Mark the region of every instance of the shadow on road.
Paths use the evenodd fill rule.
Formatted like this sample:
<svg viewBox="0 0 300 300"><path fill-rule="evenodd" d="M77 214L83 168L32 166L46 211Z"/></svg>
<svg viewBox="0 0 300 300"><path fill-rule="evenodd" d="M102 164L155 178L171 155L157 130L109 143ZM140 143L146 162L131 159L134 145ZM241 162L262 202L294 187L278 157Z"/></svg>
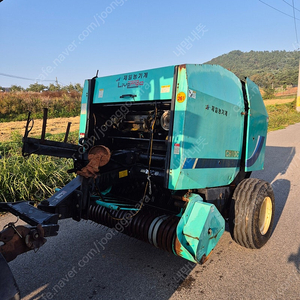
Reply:
<svg viewBox="0 0 300 300"><path fill-rule="evenodd" d="M274 231L279 221L287 200L290 190L290 185L291 187L290 181L285 179L278 179L272 183L273 191L274 189L275 199L275 210L274 227Z"/></svg>
<svg viewBox="0 0 300 300"><path fill-rule="evenodd" d="M300 272L300 248L299 246L298 253L292 254L289 256L288 261L288 262L292 262L294 263L296 268L299 274Z"/></svg>
<svg viewBox="0 0 300 300"><path fill-rule="evenodd" d="M195 264L167 252L158 249L148 244L121 234L114 236L96 255L92 251L95 247L94 242L103 239L108 231L103 227L97 227L93 224L84 222L76 223L71 220L62 220L60 233L57 237L49 238L45 246L36 253L31 252L20 256L10 264L21 291L22 299L27 300L35 300L62 299L66 300L81 299L91 299L95 300L102 299L133 299L166 300L170 298L186 278L190 278L189 275L195 266Z"/></svg>
<svg viewBox="0 0 300 300"><path fill-rule="evenodd" d="M295 156L295 147L284 147L266 146L265 157L264 170L260 171L255 171L252 175L252 177L256 177L261 178L269 182L273 182L276 177L284 175L290 166L293 166L292 162Z"/></svg>

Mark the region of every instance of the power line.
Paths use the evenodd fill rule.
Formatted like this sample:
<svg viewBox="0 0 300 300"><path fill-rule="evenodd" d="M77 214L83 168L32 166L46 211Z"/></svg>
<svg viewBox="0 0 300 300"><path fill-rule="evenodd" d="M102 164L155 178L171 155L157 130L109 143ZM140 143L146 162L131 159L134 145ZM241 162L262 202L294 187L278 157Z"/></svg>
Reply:
<svg viewBox="0 0 300 300"><path fill-rule="evenodd" d="M57 80L41 80L29 78L17 76L3 73L0 73L1 76L9 77L14 78L26 80L35 81L45 81L50 82L54 82Z"/></svg>
<svg viewBox="0 0 300 300"><path fill-rule="evenodd" d="M267 6L268 6L273 9L281 13L294 19L295 20L296 20L300 21L300 19L297 18L282 11L276 8L261 0L258 1L266 5Z"/></svg>
<svg viewBox="0 0 300 300"><path fill-rule="evenodd" d="M66 84L62 83L63 82L56 80L58 79L54 80L45 80L35 79L23 77L13 75L2 73L0 73L1 76L9 77L14 78L26 80L33 81L37 81L35 82L41 81L52 82L56 82L56 83L61 85L62 86L66 86Z"/></svg>
<svg viewBox="0 0 300 300"><path fill-rule="evenodd" d="M299 45L298 36L297 26L296 22L295 11L294 0L292 0L293 11L294 21L295 31L296 37L297 45Z"/></svg>
<svg viewBox="0 0 300 300"><path fill-rule="evenodd" d="M300 12L300 10L296 8L285 0L281 0L284 2L289 5L289 6L294 8L296 10Z"/></svg>
<svg viewBox="0 0 300 300"><path fill-rule="evenodd" d="M35 79L33 79L22 77L12 75L1 73L0 74L2 76L9 77L21 79L26 80L30 80L31 81Z"/></svg>

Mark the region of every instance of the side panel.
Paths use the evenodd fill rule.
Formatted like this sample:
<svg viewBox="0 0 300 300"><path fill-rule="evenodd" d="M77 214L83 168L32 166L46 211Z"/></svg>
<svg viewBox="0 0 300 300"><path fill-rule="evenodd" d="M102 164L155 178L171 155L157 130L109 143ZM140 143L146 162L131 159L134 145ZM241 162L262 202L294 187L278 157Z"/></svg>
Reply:
<svg viewBox="0 0 300 300"><path fill-rule="evenodd" d="M168 188L173 190L177 190L177 183L181 173L181 165L183 161L183 157L184 153L183 149L184 135L184 127L186 114L186 110L188 94L186 67L184 64L178 67L177 86L175 96L175 104L173 124L172 143L170 156L170 160L169 183Z"/></svg>
<svg viewBox="0 0 300 300"><path fill-rule="evenodd" d="M88 99L89 81L87 80L85 80L82 95L81 106L80 121L79 134L79 138L83 138L85 135L87 119L87 115L88 107L87 108L88 103Z"/></svg>
<svg viewBox="0 0 300 300"><path fill-rule="evenodd" d="M189 196L189 200L187 207L178 224L177 229L177 238L175 242L175 253L180 256L193 262L200 263L204 263L213 249L214 249L225 229L225 221L214 205L203 202L203 199L198 195L192 194Z"/></svg>
<svg viewBox="0 0 300 300"><path fill-rule="evenodd" d="M262 98L259 89L257 85L247 78L246 83L246 90L248 99L249 107L248 120L247 133L246 154L245 161L245 172L259 170L263 169L266 142L268 123L268 115Z"/></svg>
<svg viewBox="0 0 300 300"><path fill-rule="evenodd" d="M239 171L242 151L244 118L241 113L244 108L242 88L241 82L234 74L219 66L209 65L186 65L186 75L182 76L179 75L179 88L178 92L185 91L187 97L185 101L180 103L176 100L175 109L175 114L173 135L174 139L172 153L172 181L169 182L169 188L174 190L213 187L230 184L236 176Z"/></svg>
<svg viewBox="0 0 300 300"><path fill-rule="evenodd" d="M174 73L174 65L169 67L166 67L129 73L97 78L95 88L94 99L93 103L115 103L127 101L136 101L159 100L168 100L172 98L173 81ZM129 95L136 95L135 97L127 96Z"/></svg>

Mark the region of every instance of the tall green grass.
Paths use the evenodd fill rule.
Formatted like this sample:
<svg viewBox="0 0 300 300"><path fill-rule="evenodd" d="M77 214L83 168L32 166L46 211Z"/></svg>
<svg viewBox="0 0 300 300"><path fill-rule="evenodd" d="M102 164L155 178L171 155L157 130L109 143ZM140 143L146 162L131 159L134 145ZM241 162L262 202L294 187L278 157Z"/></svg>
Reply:
<svg viewBox="0 0 300 300"><path fill-rule="evenodd" d="M295 101L289 103L283 104L271 105L266 107L269 117L269 126L267 130L272 131L285 128L290 125L300 122L300 114L296 110L296 100L293 100Z"/></svg>
<svg viewBox="0 0 300 300"><path fill-rule="evenodd" d="M0 201L12 202L21 200L40 201L49 197L53 194L56 187L62 187L76 176L73 174L68 174L67 170L73 168L73 161L70 159L64 159L46 156L39 156L34 154L27 158L23 158L21 154L22 144L22 136L17 133L12 133L12 141L0 143ZM35 119L42 117L44 107L49 109L48 114L48 118L78 116L80 112L81 93L74 91L68 92L62 90L57 92L18 92L0 93L0 122L9 122L27 119L27 111L30 110L34 115ZM63 141L64 134L51 135L47 133L45 138L58 141ZM69 138L69 142L77 143L78 137L78 131L70 133Z"/></svg>
<svg viewBox="0 0 300 300"><path fill-rule="evenodd" d="M13 202L22 200L39 201L46 199L52 195L56 187L62 187L76 176L73 174L68 174L66 170L73 168L73 161L70 159L64 159L40 155L40 156L34 154L27 158L22 157L21 152L22 143L21 142L21 136L15 133L11 142L0 143L0 155L2 156L0 160L0 202ZM54 136L49 135L47 136L54 140L62 140L64 135L60 134ZM78 136L78 132L70 134L70 141L76 141Z"/></svg>

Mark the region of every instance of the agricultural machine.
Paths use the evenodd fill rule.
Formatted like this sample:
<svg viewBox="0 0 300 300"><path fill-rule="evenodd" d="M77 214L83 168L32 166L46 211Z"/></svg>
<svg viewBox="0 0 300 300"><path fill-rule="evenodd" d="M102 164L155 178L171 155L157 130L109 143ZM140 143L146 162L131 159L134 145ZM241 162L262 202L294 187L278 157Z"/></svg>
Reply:
<svg viewBox="0 0 300 300"><path fill-rule="evenodd" d="M58 219L90 220L151 244L193 262L202 264L206 261L225 230L225 221L228 221L232 238L240 245L249 248L261 248L271 236L275 208L274 197L270 184L260 179L250 178L251 172L263 169L268 121L268 116L258 88L250 79L240 80L231 72L219 66L185 64L104 77L96 77L85 81L82 97L79 138L78 145L67 143L69 126L63 143L45 139L47 116L45 108L41 139L28 137L32 126L32 120L29 113L23 140L23 155L47 155L72 159L75 167L67 172L75 172L78 176L49 198L44 200L36 207L29 202L1 203L1 210L10 212L29 224L29 226L17 226L10 224L0 233L2 264L10 261L23 252L37 249L45 243L45 237L58 235ZM0 291L4 287L0 279Z"/></svg>

